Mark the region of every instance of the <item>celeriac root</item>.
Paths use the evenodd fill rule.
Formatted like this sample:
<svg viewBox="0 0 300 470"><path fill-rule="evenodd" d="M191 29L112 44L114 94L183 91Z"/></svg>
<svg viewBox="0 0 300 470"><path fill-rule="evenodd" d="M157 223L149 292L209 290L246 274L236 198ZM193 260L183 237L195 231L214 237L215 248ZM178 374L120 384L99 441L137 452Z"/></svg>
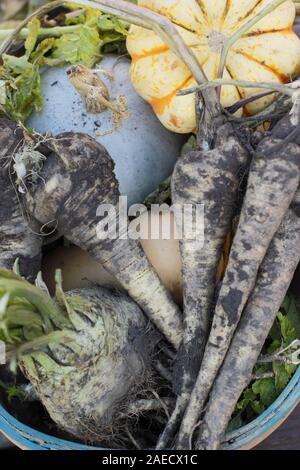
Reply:
<svg viewBox="0 0 300 470"><path fill-rule="evenodd" d="M140 308L124 294L101 288L75 290L64 294L60 284L57 285L56 299L52 301L47 294L7 271L1 270L0 275L0 292L10 296L10 303L2 313L2 327L5 321L8 343L9 358L14 358L24 375L32 384L39 399L59 428L85 441L100 443L105 441L111 444L118 438L122 439L122 429L128 424L120 413L126 414L127 418L132 414L131 404L136 401L137 394L143 397L151 382L151 363L157 340ZM60 326L55 325L48 320L60 318ZM38 329L27 321L33 316ZM26 340L30 328L31 340ZM10 337L10 329L16 331L17 326L17 331ZM13 319L14 311L19 315ZM24 308L19 308L21 301Z"/></svg>

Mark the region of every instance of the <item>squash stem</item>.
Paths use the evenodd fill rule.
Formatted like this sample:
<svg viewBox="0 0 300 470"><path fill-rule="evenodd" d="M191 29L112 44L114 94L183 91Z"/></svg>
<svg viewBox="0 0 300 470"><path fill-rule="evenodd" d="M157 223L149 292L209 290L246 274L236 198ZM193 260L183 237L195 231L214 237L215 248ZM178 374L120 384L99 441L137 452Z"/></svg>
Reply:
<svg viewBox="0 0 300 470"><path fill-rule="evenodd" d="M40 28L39 32L39 36L40 38L49 37L59 37L64 34L68 34L73 32L77 30L82 26L80 25L71 25L69 26L60 26L49 28ZM12 35L13 34L15 30L13 29L1 29L0 32L0 40L6 39L7 37ZM18 38L22 39L26 39L28 36L29 32L28 28L24 28L18 33Z"/></svg>
<svg viewBox="0 0 300 470"><path fill-rule="evenodd" d="M235 86L239 86L245 88L260 88L274 91L292 97L295 92L295 88L292 88L291 84L284 85L268 82L256 82L240 80L222 79L216 79L192 88L185 90L180 91L176 94L179 96L184 96L188 94L194 93L198 91L202 91L208 88L215 88L219 86L230 85ZM300 81L299 86L300 88Z"/></svg>
<svg viewBox="0 0 300 470"><path fill-rule="evenodd" d="M235 43L239 39L246 33L256 24L267 15L270 13L287 0L275 0L265 7L260 11L252 18L238 29L225 43L222 49L217 77L222 80L223 76L225 67L228 54L230 50ZM295 4L295 0L293 0Z"/></svg>

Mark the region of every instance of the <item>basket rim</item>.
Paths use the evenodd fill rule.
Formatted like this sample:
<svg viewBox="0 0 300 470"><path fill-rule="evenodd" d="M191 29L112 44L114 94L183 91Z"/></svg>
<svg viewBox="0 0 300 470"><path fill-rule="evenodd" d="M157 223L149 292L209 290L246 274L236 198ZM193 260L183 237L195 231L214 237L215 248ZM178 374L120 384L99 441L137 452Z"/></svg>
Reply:
<svg viewBox="0 0 300 470"><path fill-rule="evenodd" d="M268 435L272 429L276 427L295 407L300 401L300 365L293 377L280 395L268 409L263 412L260 416L248 424L228 434L227 434L223 449L234 450L241 449L249 445L258 439L263 440L263 436ZM11 415L0 405L0 430L7 438L21 447L33 450L110 450L102 448L90 446L51 436L36 430L22 423Z"/></svg>
<svg viewBox="0 0 300 470"><path fill-rule="evenodd" d="M232 432L227 434L224 448L232 450L242 448L246 446L263 435L268 434L270 430L283 420L297 405L300 401L300 365L292 378L276 400L259 416L251 422Z"/></svg>

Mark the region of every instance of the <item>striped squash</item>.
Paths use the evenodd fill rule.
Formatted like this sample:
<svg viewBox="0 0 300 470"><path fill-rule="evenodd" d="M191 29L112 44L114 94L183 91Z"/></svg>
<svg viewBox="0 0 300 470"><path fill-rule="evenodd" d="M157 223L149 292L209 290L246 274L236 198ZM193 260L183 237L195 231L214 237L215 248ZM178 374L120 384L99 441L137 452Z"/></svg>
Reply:
<svg viewBox="0 0 300 470"><path fill-rule="evenodd" d="M195 129L195 95L176 96L178 91L195 85L195 81L187 67L162 41L154 32L132 25L127 41L127 48L132 58L131 79L136 91L151 104L155 113L166 128L179 133L189 133ZM187 45L193 50L209 79L216 79L221 49L225 39L229 37L242 25L254 16L272 0L138 0L139 5L167 16L174 24ZM300 70L300 41L292 29L295 17L295 7L292 1L287 0L264 18L235 43L229 53L224 73L224 78L281 83L289 82ZM247 96L258 93L259 89L246 89L230 86L223 86L221 94L221 103L226 107ZM274 98L273 94L245 106L243 110L245 114L254 114L265 108Z"/></svg>

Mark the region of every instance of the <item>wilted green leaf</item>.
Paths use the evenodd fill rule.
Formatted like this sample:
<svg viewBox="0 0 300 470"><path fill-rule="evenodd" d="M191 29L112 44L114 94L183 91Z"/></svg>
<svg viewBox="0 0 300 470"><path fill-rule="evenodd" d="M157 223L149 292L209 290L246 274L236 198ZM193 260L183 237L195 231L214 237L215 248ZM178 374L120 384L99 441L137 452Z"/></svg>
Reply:
<svg viewBox="0 0 300 470"><path fill-rule="evenodd" d="M82 25L76 32L65 34L58 39L57 39L55 44L56 48L52 56L54 58L73 64L82 63L90 67L92 67L99 59L101 55L100 51L102 44L97 28L85 25Z"/></svg>
<svg viewBox="0 0 300 470"><path fill-rule="evenodd" d="M4 382L0 380L0 388L2 388L6 393L8 400L10 401L15 398L17 398L21 400L24 400L25 399L25 395L23 391L20 387L13 385L8 385L4 383Z"/></svg>
<svg viewBox="0 0 300 470"><path fill-rule="evenodd" d="M266 407L262 402L258 400L253 400L255 401L251 402L251 407L255 414L258 416L264 412L266 408Z"/></svg>
<svg viewBox="0 0 300 470"><path fill-rule="evenodd" d="M47 63L48 57L47 58L45 57L47 53L53 49L55 45L56 39L51 37L52 38L47 38L40 42L32 53L31 56L31 61L34 63L38 63L39 65L43 65Z"/></svg>
<svg viewBox="0 0 300 470"><path fill-rule="evenodd" d="M28 27L28 32L29 30L28 36L25 42L25 48L27 56L30 57L30 55L33 51L36 45L40 28L40 21L36 18L35 18L29 22Z"/></svg>
<svg viewBox="0 0 300 470"><path fill-rule="evenodd" d="M12 55L4 54L2 57L4 66L6 70L7 71L11 73L14 77L25 72L29 70L31 71L33 68L32 64L28 61L28 57L26 55L19 57L17 57Z"/></svg>
<svg viewBox="0 0 300 470"><path fill-rule="evenodd" d="M29 34L25 42L25 54L20 57L9 55L3 55L4 62L2 68L0 65L0 114L4 114L13 120L24 122L34 110L42 110L42 97L40 83L40 69L41 65L57 66L67 62L71 64L82 63L92 68L100 59L103 53L114 52L125 53L125 37L127 33L127 27L114 16L101 14L97 9L85 8L78 17L69 17L62 26L75 26L67 33L58 26L55 33L55 37L39 38L40 24L36 18L28 24ZM78 5L68 3L68 7L78 9ZM45 3L46 2L35 1L30 3L30 8L37 3Z"/></svg>
<svg viewBox="0 0 300 470"><path fill-rule="evenodd" d="M298 338L300 339L300 309L299 300L292 294L288 294L286 297L284 302L282 308L283 309L285 314L289 320L292 326L295 328L297 337Z"/></svg>
<svg viewBox="0 0 300 470"><path fill-rule="evenodd" d="M291 378L297 367L298 366L296 366L292 364L287 364L278 362L274 362L273 365L273 369L275 376L275 384L277 392L280 393L285 387L288 383Z"/></svg>
<svg viewBox="0 0 300 470"><path fill-rule="evenodd" d="M128 27L123 23L116 17L110 15L104 14L103 14L98 17L97 22L98 26L101 31L116 31L116 32L126 36L128 33Z"/></svg>
<svg viewBox="0 0 300 470"><path fill-rule="evenodd" d="M238 413L230 422L228 427L227 430L228 433L235 431L235 430L240 428L243 424L242 415L241 413Z"/></svg>
<svg viewBox="0 0 300 470"><path fill-rule="evenodd" d="M297 334L295 329L291 324L287 316L284 316L280 311L277 316L280 325L282 337L285 345L289 345L291 342L297 338Z"/></svg>
<svg viewBox="0 0 300 470"><path fill-rule="evenodd" d="M277 391L275 386L275 382L274 378L267 378L263 379L260 379L255 381L252 386L252 390L255 394L259 396L261 404L265 406L269 406L274 400L277 396Z"/></svg>
<svg viewBox="0 0 300 470"><path fill-rule="evenodd" d="M181 156L183 156L192 151L196 149L197 145L197 140L195 136L193 135L192 135L183 146L181 152Z"/></svg>
<svg viewBox="0 0 300 470"><path fill-rule="evenodd" d="M11 119L22 122L27 119L34 110L40 111L42 107L42 100L40 84L40 76L38 68L32 66L32 64L29 64L28 68L18 75L15 79L11 79L6 82L6 103L5 107L7 113Z"/></svg>
<svg viewBox="0 0 300 470"><path fill-rule="evenodd" d="M254 373L261 373L270 371L274 371L274 377L256 380L245 390L236 407L236 414L240 414L245 423L261 414L268 406L272 404L286 386L297 368L297 366L278 361L271 364L260 364L255 366ZM300 338L300 321L299 308L296 299L293 295L288 294L285 299L268 338L265 349L268 354L275 354L283 348L289 346L296 338Z"/></svg>
<svg viewBox="0 0 300 470"><path fill-rule="evenodd" d="M267 350L268 353L270 354L274 353L280 349L282 345L282 338L280 335L280 340L274 340L270 345Z"/></svg>
<svg viewBox="0 0 300 470"><path fill-rule="evenodd" d="M245 410L248 406L252 402L255 400L256 396L251 387L250 387L246 389L243 394L242 397L237 404L236 409L237 410L241 412Z"/></svg>
<svg viewBox="0 0 300 470"><path fill-rule="evenodd" d="M43 322L39 314L35 312L31 312L26 309L21 308L17 306L10 306L7 310L6 314L8 326L34 326L32 327L39 326L43 327Z"/></svg>

